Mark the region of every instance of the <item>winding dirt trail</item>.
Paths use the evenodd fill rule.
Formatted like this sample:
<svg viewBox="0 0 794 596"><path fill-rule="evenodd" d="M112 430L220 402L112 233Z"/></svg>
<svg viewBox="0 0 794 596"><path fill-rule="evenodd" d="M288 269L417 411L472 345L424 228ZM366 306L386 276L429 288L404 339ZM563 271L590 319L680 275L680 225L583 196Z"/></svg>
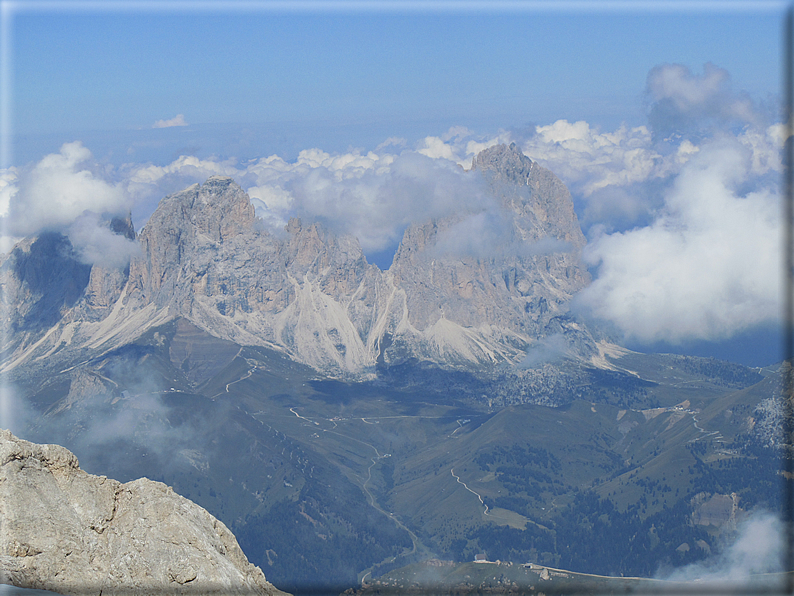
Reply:
<svg viewBox="0 0 794 596"><path fill-rule="evenodd" d="M450 469L452 476L456 479L458 483L464 486L464 488L476 496L484 507L484 515L489 515L489 508L487 504L485 504L483 499L480 494L468 487L466 483L461 480L459 476L455 475L454 468Z"/></svg>

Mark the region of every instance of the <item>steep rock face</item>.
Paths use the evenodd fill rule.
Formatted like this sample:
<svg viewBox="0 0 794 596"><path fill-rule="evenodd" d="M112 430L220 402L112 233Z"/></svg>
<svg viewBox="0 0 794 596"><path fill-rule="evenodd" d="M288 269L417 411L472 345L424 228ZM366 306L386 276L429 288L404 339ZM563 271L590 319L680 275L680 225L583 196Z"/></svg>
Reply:
<svg viewBox="0 0 794 596"><path fill-rule="evenodd" d="M160 307L174 305L179 311L197 291L205 290L214 281L214 290L225 289L222 280L210 279L209 268L219 260L231 260L230 267L234 269L244 266L248 258L245 246L256 222L253 207L239 187L230 184L231 180L212 177L203 187L196 184L180 192L163 199L139 237L143 256L132 261L130 269L130 296L136 294L141 303L153 303Z"/></svg>
<svg viewBox="0 0 794 596"><path fill-rule="evenodd" d="M66 595L147 593L170 594L283 594L267 582L261 570L248 562L233 535L223 524L197 505L175 493L164 484L143 479L123 484L107 478L90 475L80 470L76 457L65 448L55 445L37 445L17 438L7 431L0 430L0 580L21 587L51 590Z"/></svg>
<svg viewBox="0 0 794 596"><path fill-rule="evenodd" d="M588 358L595 345L588 333L565 316L567 301L590 280L578 257L584 242L567 188L555 176L523 155L514 145L486 149L475 158L470 176L484 176L488 192L481 210L413 224L406 231L391 268L385 273L367 262L356 237L334 234L319 224L292 219L283 231L267 230L256 217L247 194L229 178L216 176L163 199L138 237L140 252L123 271L83 266L72 256L62 257L61 271L69 280L48 291L44 258L34 258L40 241L18 247L5 263L5 290L17 307L3 323L12 333L35 320L41 333L17 339L1 368L8 371L24 361L42 361L57 353L82 357L90 351L106 351L127 343L154 326L181 316L211 335L242 345L261 345L285 351L292 357L319 370L339 374L371 374L377 364L390 365L414 358L448 366L474 366L520 361L533 342L548 335L576 336L570 355ZM129 238L134 236L130 221L115 220L110 229ZM71 247L62 236L60 252L65 255ZM35 274L22 275L32 261Z"/></svg>
<svg viewBox="0 0 794 596"><path fill-rule="evenodd" d="M121 296L128 280L129 268L85 264L65 234L49 231L21 241L0 263L0 292L3 302L2 318L0 322L0 337L4 342L3 349L7 354L17 347L36 342L54 326L65 325L73 321L88 322L101 321L109 315ZM111 231L132 241L136 238L131 218L127 217L114 217L103 222Z"/></svg>
<svg viewBox="0 0 794 596"><path fill-rule="evenodd" d="M245 344L268 344L286 348L291 354L320 368L359 370L371 359L368 353L371 314L377 299L377 287L383 284L379 269L367 263L356 239L348 236L337 237L316 224L305 226L297 219L291 220L283 235L275 235L260 227L246 193L229 178L212 177L202 186L197 185L165 198L140 235L143 257L132 261L127 300L141 308L151 303L173 315L185 316L211 333Z"/></svg>
<svg viewBox="0 0 794 596"><path fill-rule="evenodd" d="M19 333L32 336L55 325L81 298L90 280L91 267L80 262L68 238L57 232L47 232L20 242L0 265L0 287L5 305L3 314L2 329L6 337L12 337Z"/></svg>
<svg viewBox="0 0 794 596"><path fill-rule="evenodd" d="M513 144L496 146L483 151L473 160L473 170L483 173L499 208L485 213L461 214L449 218L412 225L407 229L390 270L397 286L405 292L409 320L412 327L424 333L425 357L435 348L442 352L457 352L474 361L512 360L535 337L540 337L559 331L549 323L565 311L565 305L575 293L589 283L589 275L580 262L580 253L585 241L577 220L569 192L558 178L529 159Z"/></svg>
<svg viewBox="0 0 794 596"><path fill-rule="evenodd" d="M91 268L89 280L85 293L85 299L80 306L78 317L72 317L92 321L100 321L108 315L122 294L129 276L129 266L121 267L111 267L94 264ZM137 240L130 213L125 217L114 217L108 223L108 227L112 232L129 240Z"/></svg>

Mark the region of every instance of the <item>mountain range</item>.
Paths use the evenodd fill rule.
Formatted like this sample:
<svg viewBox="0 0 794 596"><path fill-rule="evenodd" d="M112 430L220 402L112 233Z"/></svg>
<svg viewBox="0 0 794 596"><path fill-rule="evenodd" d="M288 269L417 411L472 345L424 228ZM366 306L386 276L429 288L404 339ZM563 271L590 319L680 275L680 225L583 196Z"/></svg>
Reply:
<svg viewBox="0 0 794 596"><path fill-rule="evenodd" d="M777 449L781 419L779 367L756 369L705 358L631 352L573 314L570 301L590 280L580 257L585 241L564 183L512 146L499 145L480 152L464 176L482 197L481 208L408 225L388 271L368 262L357 239L319 221L290 220L284 229L273 229L258 218L246 193L230 178L214 177L164 198L142 229L136 232L129 217L107 217L104 224L130 251L129 263L89 262L62 232L48 231L20 242L0 263L0 287L4 298L2 371L7 405L25 439L63 445L78 455L85 470L126 481L144 476L165 483L211 512L234 532L244 552L280 589L343 591L403 565L435 557L464 562L483 552L494 558L604 574L651 575L662 565L683 565L709 556L755 507L778 507Z"/></svg>
<svg viewBox="0 0 794 596"><path fill-rule="evenodd" d="M294 217L284 230L266 230L244 191L229 178L215 177L164 198L137 237L129 219L115 218L107 222L112 231L138 243L140 251L124 269L84 264L66 237L52 231L18 244L2 263L2 290L9 308L4 321L4 371L54 355L67 359L81 350L108 351L134 340L148 329L181 316L216 337L242 344L273 348L322 372L338 375L371 375L378 363L392 365L415 359L448 367L516 363L539 338L559 333L576 338L567 348L584 357L598 353L590 334L566 314L568 300L590 280L578 256L585 241L578 224L569 192L559 179L510 146L495 146L477 155L468 176L484 182L499 206L497 212L466 213L409 225L388 271L368 263L355 236L335 234L318 222L304 223ZM502 242L476 254L469 246L455 246L463 219L468 216L498 218Z"/></svg>

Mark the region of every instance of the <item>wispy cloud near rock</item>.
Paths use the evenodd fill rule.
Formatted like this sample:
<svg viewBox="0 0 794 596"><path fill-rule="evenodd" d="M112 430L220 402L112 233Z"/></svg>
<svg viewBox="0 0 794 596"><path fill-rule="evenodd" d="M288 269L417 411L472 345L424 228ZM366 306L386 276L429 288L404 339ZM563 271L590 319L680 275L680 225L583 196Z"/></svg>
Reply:
<svg viewBox="0 0 794 596"><path fill-rule="evenodd" d="M65 143L58 153L49 154L34 166L17 171L15 180L16 192L9 186L3 187L8 195L8 209L5 215L6 232L21 236L35 233L42 229L58 229L68 225L85 211L119 213L127 208L127 196L122 187L107 180L101 166L94 163L92 153L79 142Z"/></svg>

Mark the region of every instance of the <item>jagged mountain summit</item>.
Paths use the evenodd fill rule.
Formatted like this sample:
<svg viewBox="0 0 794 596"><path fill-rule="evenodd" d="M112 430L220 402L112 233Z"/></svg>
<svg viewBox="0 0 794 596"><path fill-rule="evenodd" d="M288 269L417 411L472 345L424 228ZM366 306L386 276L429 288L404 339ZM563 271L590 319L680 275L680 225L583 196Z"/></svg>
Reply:
<svg viewBox="0 0 794 596"><path fill-rule="evenodd" d="M0 429L0 581L21 587L43 589L67 595L151 593L164 594L235 594L273 596L284 594L267 581L261 569L249 563L233 535L225 525L199 506L175 493L169 486L143 478L123 484L114 480L85 473L79 468L77 458L66 449L57 445L40 445L19 439L7 431Z"/></svg>
<svg viewBox="0 0 794 596"><path fill-rule="evenodd" d="M324 373L359 375L414 359L446 367L477 367L521 361L527 349L541 338L561 333L571 355L587 360L598 352L590 333L566 314L568 300L590 280L579 258L584 241L568 190L552 173L525 157L514 144L491 147L477 155L468 176L483 176L497 208L479 213L464 213L413 224L406 231L388 272L368 263L356 238L332 233L319 224L292 219L282 234L267 230L257 218L247 195L232 179L216 176L163 199L137 238L141 250L124 269L80 263L66 237L50 232L20 243L0 266L6 309L3 371L10 371L22 363L58 357L60 363L115 349L132 341L151 328L182 317L212 335L242 345L257 345L276 349ZM472 225L496 230L497 234L460 245ZM130 220L115 219L111 229L135 239Z"/></svg>

